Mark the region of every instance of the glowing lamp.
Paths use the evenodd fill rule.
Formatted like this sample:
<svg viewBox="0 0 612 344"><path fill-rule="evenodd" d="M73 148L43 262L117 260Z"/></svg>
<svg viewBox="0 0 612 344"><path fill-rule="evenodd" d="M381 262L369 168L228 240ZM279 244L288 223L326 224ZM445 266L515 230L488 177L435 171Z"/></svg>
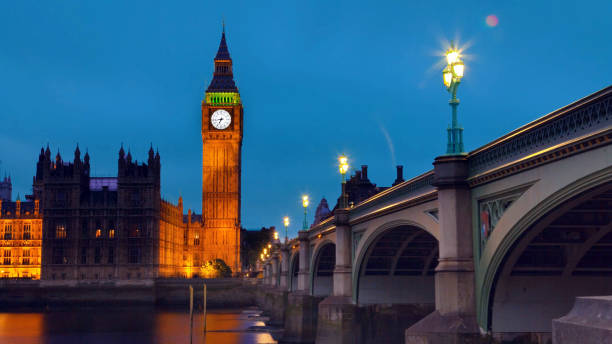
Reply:
<svg viewBox="0 0 612 344"><path fill-rule="evenodd" d="M340 156L339 159L339 170L342 175L343 175L348 171L349 167L348 162L348 158L345 156Z"/></svg>
<svg viewBox="0 0 612 344"><path fill-rule="evenodd" d="M453 75L448 65L443 71L443 80L444 84L447 88L451 86Z"/></svg>
<svg viewBox="0 0 612 344"><path fill-rule="evenodd" d="M265 248L264 247L263 254L267 254L267 249Z"/></svg>
<svg viewBox="0 0 612 344"><path fill-rule="evenodd" d="M289 226L290 222L290 220L288 216L285 216L283 219L284 226L287 227Z"/></svg>
<svg viewBox="0 0 612 344"><path fill-rule="evenodd" d="M456 50L452 48L448 50L447 49L446 56L447 62L450 66L451 65L455 63L459 60L459 52Z"/></svg>
<svg viewBox="0 0 612 344"><path fill-rule="evenodd" d="M309 197L307 195L303 195L305 196L302 196L302 203L304 208L308 207L309 203Z"/></svg>
<svg viewBox="0 0 612 344"><path fill-rule="evenodd" d="M462 61L458 61L454 63L452 67L453 68L453 72L456 77L460 79L463 77L464 73L465 66L463 62Z"/></svg>
<svg viewBox="0 0 612 344"><path fill-rule="evenodd" d="M270 244L268 244L268 248L271 248L272 245Z"/></svg>
<svg viewBox="0 0 612 344"><path fill-rule="evenodd" d="M274 240L278 240L279 236L279 235L277 231L275 231L274 234Z"/></svg>

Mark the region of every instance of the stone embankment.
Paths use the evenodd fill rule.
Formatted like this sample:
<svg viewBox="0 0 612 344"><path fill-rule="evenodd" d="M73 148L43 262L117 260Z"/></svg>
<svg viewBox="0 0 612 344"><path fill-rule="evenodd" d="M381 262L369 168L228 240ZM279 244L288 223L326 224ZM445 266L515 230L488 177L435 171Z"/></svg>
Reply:
<svg viewBox="0 0 612 344"><path fill-rule="evenodd" d="M196 308L201 307L203 298L203 285L207 284L207 308L239 308L255 305L255 293L252 281L228 278L229 279L166 279L135 281L126 282L122 281L113 281L93 283L84 283L77 281L64 281L58 282L11 280L0 280L0 309L18 307L44 307L82 305L157 305L183 307L187 305L189 300L189 284L194 287L194 303Z"/></svg>

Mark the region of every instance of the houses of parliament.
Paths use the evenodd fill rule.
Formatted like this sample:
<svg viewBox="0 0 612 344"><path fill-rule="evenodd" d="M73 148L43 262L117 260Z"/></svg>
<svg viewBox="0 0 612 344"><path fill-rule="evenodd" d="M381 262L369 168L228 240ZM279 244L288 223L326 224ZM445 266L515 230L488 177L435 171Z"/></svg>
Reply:
<svg viewBox="0 0 612 344"><path fill-rule="evenodd" d="M71 158L64 158L58 153L53 157L48 146L40 151L33 180L32 194L12 202L12 187L10 177L0 181L0 278L27 278L47 280L124 280L205 276L204 263L216 259L221 259L236 273L241 272L240 233L240 199L241 151L243 131L243 109L238 90L233 79L232 63L223 29L218 51L214 59L214 75L202 102L202 214L198 215L189 210L185 214L181 198L174 204L162 198L160 182L161 162L160 154L151 147L145 162L138 162L122 146L118 152L117 177L97 177L90 174L91 166L89 153L82 156L78 145Z"/></svg>

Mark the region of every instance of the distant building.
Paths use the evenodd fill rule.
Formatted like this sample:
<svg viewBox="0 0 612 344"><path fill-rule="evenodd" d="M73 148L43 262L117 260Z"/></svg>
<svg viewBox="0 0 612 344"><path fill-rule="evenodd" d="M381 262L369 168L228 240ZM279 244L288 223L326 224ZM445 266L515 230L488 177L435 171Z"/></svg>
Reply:
<svg viewBox="0 0 612 344"><path fill-rule="evenodd" d="M346 191L348 198L348 203L349 207L355 205L376 194L388 188L386 187L378 187L368 179L368 165L362 165L360 170L355 171L355 174L350 177L346 182ZM337 208L340 200L340 196L334 210Z"/></svg>
<svg viewBox="0 0 612 344"><path fill-rule="evenodd" d="M317 207L315 212L315 216L313 226L318 224L324 220L332 215L332 214L330 210L326 199L322 197L322 199Z"/></svg>
<svg viewBox="0 0 612 344"><path fill-rule="evenodd" d="M7 201L11 201L12 197L12 187L11 176L7 177L5 176L3 180L0 181L0 200Z"/></svg>
<svg viewBox="0 0 612 344"><path fill-rule="evenodd" d="M42 226L42 218L39 207L39 201L21 202L19 199L15 202L5 201L0 199L0 278L25 278L40 279Z"/></svg>

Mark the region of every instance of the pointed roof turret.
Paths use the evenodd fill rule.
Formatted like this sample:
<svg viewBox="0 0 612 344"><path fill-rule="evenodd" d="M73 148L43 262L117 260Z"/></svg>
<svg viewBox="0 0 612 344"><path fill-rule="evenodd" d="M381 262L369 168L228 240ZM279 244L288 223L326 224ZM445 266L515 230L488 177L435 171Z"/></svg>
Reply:
<svg viewBox="0 0 612 344"><path fill-rule="evenodd" d="M218 51L215 57L215 60L231 60L231 59L226 41L225 32L225 26L223 22L223 29L221 39L219 46Z"/></svg>
<svg viewBox="0 0 612 344"><path fill-rule="evenodd" d="M225 30L225 26L223 26L223 30L218 50L214 60L215 68L213 78L206 92L238 92L238 90L233 79L232 62L226 41Z"/></svg>

